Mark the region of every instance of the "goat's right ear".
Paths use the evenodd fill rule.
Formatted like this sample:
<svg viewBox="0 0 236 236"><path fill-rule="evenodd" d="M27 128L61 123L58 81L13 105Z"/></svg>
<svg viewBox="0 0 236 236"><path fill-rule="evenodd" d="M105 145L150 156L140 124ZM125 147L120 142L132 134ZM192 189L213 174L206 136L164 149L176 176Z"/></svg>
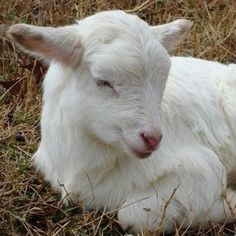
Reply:
<svg viewBox="0 0 236 236"><path fill-rule="evenodd" d="M59 28L49 27L42 27L34 26L26 24L17 24L10 27L8 31L8 36L24 51L32 55L36 56L40 56L42 59L51 61L52 60L56 60L68 65L75 66L79 63L81 58L83 49L80 36L77 30L73 26L57 27Z"/></svg>

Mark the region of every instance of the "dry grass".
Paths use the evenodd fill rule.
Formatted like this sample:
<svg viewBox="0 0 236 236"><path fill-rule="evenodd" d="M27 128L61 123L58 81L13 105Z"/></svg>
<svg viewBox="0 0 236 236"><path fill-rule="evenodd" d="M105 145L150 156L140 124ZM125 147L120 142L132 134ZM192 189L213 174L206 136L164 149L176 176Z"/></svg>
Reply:
<svg viewBox="0 0 236 236"><path fill-rule="evenodd" d="M41 81L46 68L41 63L18 52L13 45L1 36L0 43L0 162L0 235L122 235L123 233L116 222L113 214L105 214L85 211L78 206L63 208L60 198L34 169L31 164L30 158L36 149L40 138L39 123L41 104ZM110 1L100 0L70 0L66 1L60 0L49 1L29 0L9 0L0 2L0 24L10 24L24 22L39 25L63 25L71 23L76 19L81 18L99 11L109 9L125 9L137 14L151 24L157 24L170 21L179 18L185 18L193 20L195 24L186 42L173 54L199 57L215 60L226 63L236 62L236 0L214 0L210 1L196 0L136 1L114 0ZM234 225L228 227L217 225L206 231L199 230L195 232L176 232L176 235L235 235ZM5 26L0 26L0 34L4 34Z"/></svg>

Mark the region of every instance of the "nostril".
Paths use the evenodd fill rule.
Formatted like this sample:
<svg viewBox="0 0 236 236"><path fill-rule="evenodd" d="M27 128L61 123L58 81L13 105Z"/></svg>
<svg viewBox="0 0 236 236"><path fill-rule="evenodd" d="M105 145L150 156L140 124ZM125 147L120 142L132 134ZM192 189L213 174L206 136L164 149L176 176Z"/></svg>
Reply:
<svg viewBox="0 0 236 236"><path fill-rule="evenodd" d="M157 137L155 137L151 136L144 132L139 135L142 137L142 138L144 142L149 150L155 150L160 142L161 142L162 138L162 134L161 134Z"/></svg>

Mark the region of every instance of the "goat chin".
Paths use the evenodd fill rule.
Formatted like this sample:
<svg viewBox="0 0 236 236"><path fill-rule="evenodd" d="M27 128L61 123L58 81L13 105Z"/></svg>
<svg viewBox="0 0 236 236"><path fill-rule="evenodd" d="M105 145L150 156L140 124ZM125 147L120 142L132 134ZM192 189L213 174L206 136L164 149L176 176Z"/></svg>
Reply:
<svg viewBox="0 0 236 236"><path fill-rule="evenodd" d="M193 24L186 20L178 20L171 23L152 27L136 16L120 11L107 11L85 18L75 25L56 28L50 27L41 27L22 24L11 26L8 33L10 38L24 51L50 62L50 66L44 81L43 107L41 121L42 138L38 149L33 158L35 165L50 183L61 192L64 199L79 202L87 209L91 208L117 210L118 219L124 230L128 229L134 232L162 230L166 232L174 232L176 225L187 227L206 226L211 222L215 223L235 220L233 215L236 202L236 194L228 185L234 182L231 177L227 183L227 176L235 176L236 162L236 64L224 65L216 62L184 57L170 57L168 51L172 49L184 39Z"/></svg>

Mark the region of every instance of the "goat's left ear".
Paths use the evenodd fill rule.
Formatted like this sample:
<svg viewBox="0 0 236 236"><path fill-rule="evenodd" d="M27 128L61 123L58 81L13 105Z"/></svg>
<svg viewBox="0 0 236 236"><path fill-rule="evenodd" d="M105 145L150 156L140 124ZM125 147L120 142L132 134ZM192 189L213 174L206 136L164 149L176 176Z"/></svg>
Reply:
<svg viewBox="0 0 236 236"><path fill-rule="evenodd" d="M34 56L38 56L42 59L47 61L56 60L65 64L72 66L76 66L80 61L82 54L83 49L80 36L78 32L75 27L71 26L59 27L56 28L52 27L42 27L25 24L17 24L10 27L8 31L8 36L24 51Z"/></svg>
<svg viewBox="0 0 236 236"><path fill-rule="evenodd" d="M191 28L193 24L191 21L184 19L180 19L170 23L156 26L151 26L151 29L155 38L157 38L168 51L172 50L173 49L184 40L187 34Z"/></svg>

